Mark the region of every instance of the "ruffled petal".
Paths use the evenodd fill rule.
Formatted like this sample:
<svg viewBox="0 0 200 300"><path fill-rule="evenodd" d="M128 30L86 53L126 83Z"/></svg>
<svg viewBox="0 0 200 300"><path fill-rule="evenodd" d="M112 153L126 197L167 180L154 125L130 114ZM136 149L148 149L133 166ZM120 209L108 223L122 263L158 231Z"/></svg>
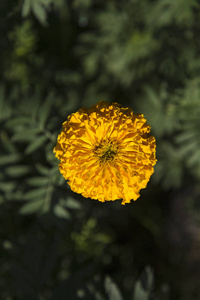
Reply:
<svg viewBox="0 0 200 300"><path fill-rule="evenodd" d="M58 138L57 143L54 149L55 156L60 160L59 168L61 173L67 181L73 191L82 194L84 197L98 200L102 202L122 199L122 204L128 203L132 200L138 199L140 190L145 188L150 178L154 171L153 167L156 163L156 142L154 137L149 135L151 127L147 124L143 114L134 114L130 108L126 108L117 103L108 103L104 101L100 101L89 109L81 108L78 112L71 114L63 124L63 129Z"/></svg>

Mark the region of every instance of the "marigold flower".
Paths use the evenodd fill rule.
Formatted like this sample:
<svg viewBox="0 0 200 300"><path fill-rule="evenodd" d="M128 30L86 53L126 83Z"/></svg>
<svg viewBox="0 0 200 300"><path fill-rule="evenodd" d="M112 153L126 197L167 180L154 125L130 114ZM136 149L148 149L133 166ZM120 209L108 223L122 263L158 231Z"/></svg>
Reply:
<svg viewBox="0 0 200 300"><path fill-rule="evenodd" d="M141 189L145 188L150 178L154 171L153 167L156 163L155 152L156 145L155 138L150 135L150 126L146 124L146 120L143 114L134 114L130 108L126 108L117 103L109 103L101 101L88 109L84 108L79 109L76 113L72 113L63 124L63 129L58 137L57 144L54 149L55 155L60 161L59 167L60 171L70 186L72 191L102 202L106 201L113 201L117 199L122 199L122 204L129 203L132 199L135 200L140 196L139 193Z"/></svg>

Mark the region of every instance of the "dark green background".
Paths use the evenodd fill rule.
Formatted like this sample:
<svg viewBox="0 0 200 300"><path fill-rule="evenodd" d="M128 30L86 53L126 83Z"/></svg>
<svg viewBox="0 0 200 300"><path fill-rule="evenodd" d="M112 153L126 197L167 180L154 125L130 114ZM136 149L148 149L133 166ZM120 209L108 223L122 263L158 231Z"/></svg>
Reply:
<svg viewBox="0 0 200 300"><path fill-rule="evenodd" d="M162 299L183 300L200 299L200 130L200 3L196 0L129 0L125 1L111 0L104 1L96 0L30 0L20 1L0 1L0 144L0 300L72 300L76 299L115 300L133 300ZM157 162L154 173L146 189L141 191L141 197L135 202L122 206L119 201L102 203L81 196L72 192L58 171L58 161L52 152L62 125L68 115L84 106L88 108L100 100L115 101L132 108L135 113L143 112L157 141Z"/></svg>

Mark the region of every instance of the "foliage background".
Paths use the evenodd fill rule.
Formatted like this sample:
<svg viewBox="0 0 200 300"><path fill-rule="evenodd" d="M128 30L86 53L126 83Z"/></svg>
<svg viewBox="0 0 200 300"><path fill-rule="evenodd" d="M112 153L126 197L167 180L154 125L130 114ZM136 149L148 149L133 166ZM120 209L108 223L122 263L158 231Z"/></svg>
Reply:
<svg viewBox="0 0 200 300"><path fill-rule="evenodd" d="M1 69L0 80L0 206L0 299L13 300L52 300L79 299L116 300L179 299L183 300L200 299L200 212L199 207L200 183L200 76L200 41L199 37L200 21L200 5L198 0L150 0L105 1L95 0L10 0L0 2L1 53L0 58ZM157 163L154 174L147 188L141 192L140 200L121 207L120 201L104 203L87 199L71 191L58 171L58 162L52 152L62 123L68 115L83 106L88 107L100 100L116 101L137 111L144 113L157 140Z"/></svg>

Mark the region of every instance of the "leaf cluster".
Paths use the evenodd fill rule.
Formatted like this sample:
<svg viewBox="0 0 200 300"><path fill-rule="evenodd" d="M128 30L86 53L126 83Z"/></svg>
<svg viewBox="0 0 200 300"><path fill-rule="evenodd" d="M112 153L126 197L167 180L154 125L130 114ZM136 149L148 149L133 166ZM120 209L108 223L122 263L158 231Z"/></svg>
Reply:
<svg viewBox="0 0 200 300"><path fill-rule="evenodd" d="M0 298L9 300L40 299L81 299L114 300L131 299L136 300L159 299L200 299L196 276L198 256L199 232L195 225L199 220L200 141L199 128L200 103L199 76L200 67L199 48L200 6L197 0L162 1L132 0L125 1L111 0L106 1L78 0L73 1L55 0L13 0L0 2L0 25L2 30L0 54L1 71L0 80L0 241ZM103 203L86 199L73 193L59 172L58 161L54 156L53 149L62 124L70 114L83 106L89 107L100 100L115 101L132 108L134 112L144 113L157 142L157 162L154 175L146 190L142 191L140 200L122 208L119 202ZM174 200L176 219L186 207L187 222L182 216L180 229L184 242L176 246L170 244L169 240L178 230L172 219L171 204ZM187 234L193 230L190 241L196 237L194 244L187 248ZM183 206L175 205L180 197ZM185 223L188 231L182 232Z"/></svg>
<svg viewBox="0 0 200 300"><path fill-rule="evenodd" d="M19 211L23 214L28 214L37 212L44 213L53 210L57 216L69 219L70 217L67 207L74 209L80 208L78 203L74 200L66 199L65 195L59 194L59 200L54 203L52 208L52 198L57 186L63 185L64 181L58 170L58 165L53 153L53 148L56 142L56 134L54 131L57 126L56 119L52 116L57 110L59 113L59 100L55 105L55 94L51 91L42 102L41 97L38 93L34 95L29 99L15 103L15 100L6 101L2 91L0 100L1 112L8 112L1 115L1 123L2 125L1 138L2 149L3 153L0 158L1 171L1 180L0 189L2 202L17 200L24 204ZM13 105L16 107L14 111Z"/></svg>

